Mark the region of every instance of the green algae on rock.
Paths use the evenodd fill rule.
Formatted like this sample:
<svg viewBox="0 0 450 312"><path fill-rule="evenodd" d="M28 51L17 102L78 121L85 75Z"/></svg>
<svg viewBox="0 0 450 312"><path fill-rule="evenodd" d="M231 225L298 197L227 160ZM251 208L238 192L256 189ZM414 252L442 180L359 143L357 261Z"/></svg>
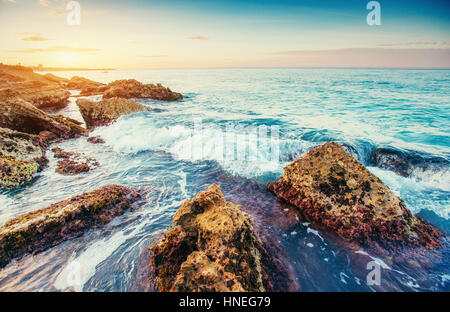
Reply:
<svg viewBox="0 0 450 312"><path fill-rule="evenodd" d="M30 212L12 219L5 223L0 229L0 267L3 267L13 259L28 254L42 251L74 237L81 235L90 228L103 226L109 222L116 216L125 213L140 196L138 192L128 187L116 185L110 185L71 198L54 204L46 208Z"/></svg>
<svg viewBox="0 0 450 312"><path fill-rule="evenodd" d="M129 114L146 110L151 110L151 108L132 100L120 98L112 98L108 99L105 99L99 102L95 102L85 99L78 99L76 102L80 110L81 115L85 121L88 128L107 125L118 118L123 115Z"/></svg>
<svg viewBox="0 0 450 312"><path fill-rule="evenodd" d="M419 217L413 216L401 198L395 196L392 192L384 183L344 150L338 143L326 143L311 150L304 156L294 161L284 168L284 173L278 182L269 183L268 188L279 198L296 207L310 220L327 228L346 240L377 249L379 251L388 249L394 250L401 246L419 246L431 249L442 246L438 239L442 234Z"/></svg>
<svg viewBox="0 0 450 312"><path fill-rule="evenodd" d="M174 224L178 226L172 228L162 237L160 241L151 247L152 253L151 262L157 278L157 290L162 291L262 291L270 290L270 281L264 266L264 248L253 232L253 224L251 218L241 211L239 206L226 201L219 187L214 184L206 190L197 194L195 198L185 201L173 217Z"/></svg>
<svg viewBox="0 0 450 312"><path fill-rule="evenodd" d="M48 161L45 155L45 142L37 136L11 130L10 129L0 128L0 186L10 188L19 186L27 182L31 181L34 176L37 172L41 171Z"/></svg>

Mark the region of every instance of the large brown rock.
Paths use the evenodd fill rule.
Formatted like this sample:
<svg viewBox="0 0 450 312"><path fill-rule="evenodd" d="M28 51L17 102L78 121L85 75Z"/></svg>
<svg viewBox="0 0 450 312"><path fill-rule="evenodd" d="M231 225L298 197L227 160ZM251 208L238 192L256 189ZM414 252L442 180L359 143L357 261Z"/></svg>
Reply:
<svg viewBox="0 0 450 312"><path fill-rule="evenodd" d="M264 249L254 234L252 221L249 216L242 212L239 206L226 201L219 187L214 184L206 190L197 194L195 198L185 201L173 217L174 224L178 226L170 229L159 242L151 247L152 255L151 261L157 277L157 290L165 291L264 291L270 288L264 264Z"/></svg>
<svg viewBox="0 0 450 312"><path fill-rule="evenodd" d="M152 109L135 101L121 98L111 98L109 99L105 99L99 102L95 102L85 99L78 99L76 102L80 110L80 112L88 128L107 125L121 116L132 113Z"/></svg>
<svg viewBox="0 0 450 312"><path fill-rule="evenodd" d="M10 220L0 228L0 267L4 266L14 258L17 258L29 253L39 252L54 246L71 238L81 235L90 228L103 226L109 222L116 216L120 215L127 211L140 196L137 192L127 187L115 185L110 185L71 198L54 204L46 208L27 213Z"/></svg>
<svg viewBox="0 0 450 312"><path fill-rule="evenodd" d="M9 188L16 187L30 181L37 172L41 171L48 161L45 155L45 143L37 136L11 130L10 129L0 128L0 186Z"/></svg>
<svg viewBox="0 0 450 312"><path fill-rule="evenodd" d="M0 102L4 100L4 96L7 96L8 98L21 99L31 103L38 108L60 107L66 105L69 97L70 93L54 75L50 76L44 76L33 72L31 68L20 66L13 66L0 64Z"/></svg>
<svg viewBox="0 0 450 312"><path fill-rule="evenodd" d="M74 76L68 81L67 86L70 90L71 89L81 90L81 95L89 95L98 94L104 91L106 85L83 77L78 76Z"/></svg>
<svg viewBox="0 0 450 312"><path fill-rule="evenodd" d="M61 138L71 138L83 135L87 135L87 130L73 122L72 120L61 115L51 115L37 108L29 102L13 97L8 97L5 95L4 100L0 102L0 127L3 127L32 134L38 134L43 131L47 131L52 133Z"/></svg>
<svg viewBox="0 0 450 312"><path fill-rule="evenodd" d="M134 79L129 79L127 80L118 80L111 83L107 85L106 89L103 94L103 98L121 97L122 98L148 98L163 101L174 101L184 98L180 93L174 92L160 84L144 84Z"/></svg>
<svg viewBox="0 0 450 312"><path fill-rule="evenodd" d="M300 209L308 219L331 230L344 239L365 246L373 247L378 250L381 245L383 250L393 250L401 246L420 246L428 248L435 248L441 246L438 239L442 234L419 217L413 216L401 199L393 194L391 190L378 178L352 157L338 143L326 143L311 150L305 155L285 167L283 175L278 182L269 183L268 188L279 198Z"/></svg>

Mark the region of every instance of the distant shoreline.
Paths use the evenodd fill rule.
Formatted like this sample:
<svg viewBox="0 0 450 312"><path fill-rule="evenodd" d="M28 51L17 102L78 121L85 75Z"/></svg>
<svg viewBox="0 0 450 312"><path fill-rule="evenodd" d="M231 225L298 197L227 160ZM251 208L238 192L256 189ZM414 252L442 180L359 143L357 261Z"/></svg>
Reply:
<svg viewBox="0 0 450 312"><path fill-rule="evenodd" d="M92 69L88 68L71 68L51 67L40 67L32 66L32 69L37 72L44 72L63 71L108 71L115 70L117 69L109 68Z"/></svg>

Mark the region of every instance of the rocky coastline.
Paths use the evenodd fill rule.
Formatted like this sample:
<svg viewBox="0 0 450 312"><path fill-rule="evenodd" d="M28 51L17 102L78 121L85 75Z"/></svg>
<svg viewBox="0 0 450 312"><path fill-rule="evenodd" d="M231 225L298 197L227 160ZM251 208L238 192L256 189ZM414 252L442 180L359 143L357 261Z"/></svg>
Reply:
<svg viewBox="0 0 450 312"><path fill-rule="evenodd" d="M183 95L159 84L145 84L133 79L117 80L107 84L76 76L69 79L58 77L52 74L40 75L25 67L0 64L0 189L26 188L48 166L47 149L51 149L58 173L64 175L88 174L101 164L96 160L76 151L68 151L56 146L62 141L84 137L92 144L106 143L101 137L88 135L96 128L109 125L124 115L145 111L152 113L152 108L133 100L145 98L161 101L183 100ZM333 142L328 142L314 148L285 167L284 173L279 180L268 184L268 196L298 210L307 220L340 239L375 253L388 257L405 247L414 250L438 250L442 245L441 238L445 235L421 218L413 215L401 198L397 196L378 178L348 152L348 148ZM254 228L254 220L241 210L241 206L226 200L219 185L213 184L193 198L184 201L174 215L172 227L150 246L149 274L156 290L175 292L226 291L239 292L288 291L287 287L276 281L289 279L286 269L266 241L261 240ZM17 216L0 227L0 268L23 256L36 254L70 239L83 235L88 229L104 226L114 218L139 205L142 194L135 189L119 185L108 185L55 203L47 207ZM369 161L403 176L410 176L416 163L401 153L385 149L378 149L373 152ZM97 101L78 97L76 104L85 124L57 112L69 102L70 90L80 90L80 97L100 95L102 100Z"/></svg>

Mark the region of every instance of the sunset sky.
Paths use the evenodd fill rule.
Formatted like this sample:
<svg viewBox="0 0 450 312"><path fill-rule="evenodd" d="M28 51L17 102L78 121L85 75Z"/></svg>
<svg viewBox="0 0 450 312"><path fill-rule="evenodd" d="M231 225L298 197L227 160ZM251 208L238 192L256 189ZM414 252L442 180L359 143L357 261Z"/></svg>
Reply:
<svg viewBox="0 0 450 312"><path fill-rule="evenodd" d="M450 67L450 1L423 1L381 0L381 26L369 26L366 22L368 0L330 1L316 0L238 1L170 0L154 1L80 0L81 10L81 25L69 26L67 22L66 0L0 0L0 62L12 64L76 67L128 69L147 68L244 67L293 67L297 66L350 67Z"/></svg>

